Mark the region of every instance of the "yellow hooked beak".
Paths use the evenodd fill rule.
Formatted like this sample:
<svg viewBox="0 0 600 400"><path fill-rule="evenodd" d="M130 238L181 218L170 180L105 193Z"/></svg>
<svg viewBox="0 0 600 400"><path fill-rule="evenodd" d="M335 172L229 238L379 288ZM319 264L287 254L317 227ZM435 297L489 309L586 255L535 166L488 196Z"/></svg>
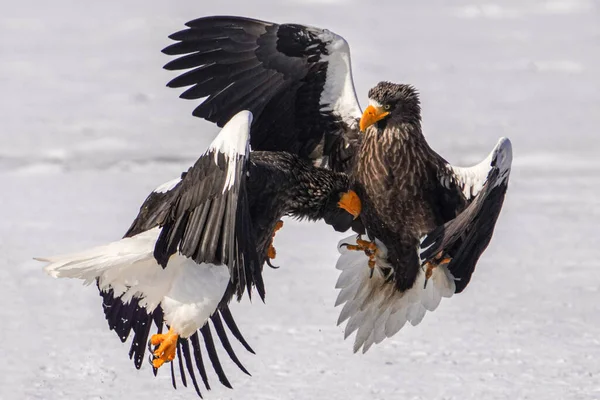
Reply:
<svg viewBox="0 0 600 400"><path fill-rule="evenodd" d="M359 126L361 131L364 132L367 128L388 115L389 115L389 112L384 110L380 107L376 107L369 105L365 110L361 118Z"/></svg>

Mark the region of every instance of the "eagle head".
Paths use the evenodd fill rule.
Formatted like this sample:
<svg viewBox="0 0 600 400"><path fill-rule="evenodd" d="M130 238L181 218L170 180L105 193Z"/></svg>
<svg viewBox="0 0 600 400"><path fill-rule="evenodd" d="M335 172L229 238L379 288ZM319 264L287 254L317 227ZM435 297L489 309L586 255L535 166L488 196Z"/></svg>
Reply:
<svg viewBox="0 0 600 400"><path fill-rule="evenodd" d="M421 119L419 93L413 86L405 84L397 84L385 81L382 81L370 90L368 94L369 100L369 105L365 110L360 122L360 127L361 131L365 131L367 127L380 121L387 122L390 120L399 123L420 124Z"/></svg>

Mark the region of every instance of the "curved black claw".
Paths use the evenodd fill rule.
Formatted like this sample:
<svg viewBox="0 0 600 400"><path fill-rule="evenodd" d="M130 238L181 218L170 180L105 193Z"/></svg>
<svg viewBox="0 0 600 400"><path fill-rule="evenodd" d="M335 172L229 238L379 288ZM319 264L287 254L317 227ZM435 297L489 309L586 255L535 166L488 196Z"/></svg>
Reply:
<svg viewBox="0 0 600 400"><path fill-rule="evenodd" d="M154 353L158 347L159 346L152 346L151 342L149 341L148 340L148 345L147 347L149 352L148 361L152 367L154 376L156 376L157 375L158 369L154 366L153 361L157 358L154 354Z"/></svg>
<svg viewBox="0 0 600 400"><path fill-rule="evenodd" d="M271 264L271 260L272 259L268 258L266 260L267 265L271 268L273 269L277 269L281 268L279 266L275 266Z"/></svg>

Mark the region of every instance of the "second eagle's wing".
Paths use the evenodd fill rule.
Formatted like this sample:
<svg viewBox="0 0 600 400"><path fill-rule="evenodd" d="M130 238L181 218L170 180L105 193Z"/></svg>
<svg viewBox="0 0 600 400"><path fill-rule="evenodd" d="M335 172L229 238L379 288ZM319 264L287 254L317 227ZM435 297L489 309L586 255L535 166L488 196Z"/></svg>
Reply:
<svg viewBox="0 0 600 400"><path fill-rule="evenodd" d="M459 194L468 202L463 210L456 210L457 216L430 232L422 241L421 245L422 251L420 255L422 260L427 260L435 257L440 254L452 258L447 267L454 277L456 288L456 294L462 292L469 282L477 262L491 240L497 219L501 211L508 184L512 160L512 148L510 140L502 137L486 159L473 167L465 168L448 165L439 180L442 187ZM451 208L458 202L447 202Z"/></svg>
<svg viewBox="0 0 600 400"><path fill-rule="evenodd" d="M243 372L248 373L237 357L228 337L227 330L249 351L253 352L239 332L228 307L229 300L255 287L263 299L264 288L245 188L249 153L249 133L252 116L248 111L242 111L232 118L215 139L205 154L181 177L158 187L144 202L138 215L123 239L77 253L39 259L49 263L45 268L47 273L56 278L79 278L88 283L96 282L103 300L104 313L111 330L115 331L123 342L133 337L129 354L138 369L142 366L149 339L162 341L161 336L149 335L154 324L161 335L166 324L171 335L177 335L176 355L170 355L172 382L176 386L175 370L179 369L181 381L185 387L189 377L197 393L201 395L197 371L206 389L210 389L207 373L208 367L212 366L220 382L227 387L231 387L220 360L215 335L219 339L227 355ZM156 371L162 364L153 361L165 361L159 346L151 351L151 360Z"/></svg>
<svg viewBox="0 0 600 400"><path fill-rule="evenodd" d="M248 171L249 147L248 128L253 116L247 111L240 111L229 121L212 143L206 154L198 159L194 166L190 168L173 192L173 198L169 199L169 208L160 224L161 230L154 251L154 256L159 264L165 269L171 256L178 253L199 263L223 264L228 266L232 284L239 301L245 290L250 297L252 287L256 287L260 297L264 299L264 286L261 274L262 270L256 248L256 240L252 226L245 185Z"/></svg>
<svg viewBox="0 0 600 400"><path fill-rule="evenodd" d="M189 70L169 82L167 86L176 88L191 86L180 96L185 99L204 99L192 114L222 126L240 110L249 110L255 116L251 131L252 150L286 151L338 170L346 170L359 140L357 121L362 114L355 92L352 76L349 46L343 38L327 30L295 24L278 24L241 17L214 16L197 19L186 24L188 28L169 36L177 42L164 49L165 54L179 57L164 66L169 70Z"/></svg>
<svg viewBox="0 0 600 400"><path fill-rule="evenodd" d="M409 290L398 291L388 275L393 268L387 260L388 249L376 239L378 268L372 268L365 253L348 250L345 244L356 245L356 237L349 237L340 242L340 257L336 266L341 272L336 286L340 291L335 305L344 304L337 324L348 321L344 331L346 337L357 331L353 351L357 351L362 347L364 353L373 345L396 334L407 322L413 325L419 324L427 312L435 310L443 299L463 291L469 282L479 259L491 240L494 228L502 207L508 183L512 158L511 142L503 137L486 159L476 166L468 168L455 167L446 163L439 173L435 204L446 222L437 227L423 238L415 258L420 257L421 264L414 284ZM436 267L430 268L425 265L429 262Z"/></svg>

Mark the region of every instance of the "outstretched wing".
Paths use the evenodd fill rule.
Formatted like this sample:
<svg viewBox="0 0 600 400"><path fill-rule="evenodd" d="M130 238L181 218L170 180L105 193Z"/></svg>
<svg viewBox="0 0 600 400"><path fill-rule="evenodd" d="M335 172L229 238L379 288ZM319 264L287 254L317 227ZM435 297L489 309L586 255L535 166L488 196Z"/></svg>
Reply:
<svg viewBox="0 0 600 400"><path fill-rule="evenodd" d="M182 56L164 65L167 70L190 70L170 81L167 86L176 88L190 86L180 97L187 99L204 99L192 114L223 126L238 111L246 109L255 115L251 133L251 145L254 150L286 151L327 164L338 170L345 170L359 139L358 123L361 113L352 78L349 46L343 38L327 30L295 24L278 24L241 17L214 16L197 19L187 23L188 29L172 34L170 38L178 42L163 49L164 54Z"/></svg>
<svg viewBox="0 0 600 400"><path fill-rule="evenodd" d="M197 370L206 389L210 389L206 372L209 360L222 385L231 386L220 362L213 334L217 336L230 359L244 372L249 373L238 359L228 338L227 330L249 351L254 353L239 331L227 305L234 293L239 296L256 285L260 296L264 296L262 278L246 200L245 181L251 114L244 111L237 114L223 129L203 156L182 176L158 187L148 196L123 240L80 253L50 258L46 269L52 276L81 278L89 282L95 281L103 301L103 309L110 329L115 331L122 342L133 337L129 354L137 369L141 368L153 324L160 334L168 320L167 314L179 305L195 304L181 313L181 319L187 319L192 331L179 337L177 352L180 380L186 387L188 376L200 398L201 394L196 374ZM177 283L180 275L184 276L195 297ZM163 300L167 297L176 299L175 304L165 308ZM176 385L174 362L171 364L172 384ZM226 270L223 264L229 268L229 273L212 268L211 263ZM196 320L201 318L197 314L206 316L204 322ZM181 262L189 257L196 262ZM202 341L205 349L203 358Z"/></svg>
<svg viewBox="0 0 600 400"><path fill-rule="evenodd" d="M188 338L179 337L177 355L178 369L171 363L172 385L176 386L175 369L179 370L180 381L186 386L188 377L201 398L199 380L210 390L207 372L210 362L220 382L227 387L232 387L220 362L213 335L216 334L229 358L244 372L249 374L236 355L228 337L227 330L249 351L254 353L240 332L227 305L234 292L241 295L255 284L262 298L264 291L260 271L245 201L244 177L248 153L249 128L252 116L247 112L240 112L219 134L207 152L186 172L179 177L158 187L148 196L124 237L134 240L160 228L160 235L153 237L154 257L164 268L176 252L193 259L197 264L190 267L202 271L201 263L227 264L230 274L229 287L213 302L219 305L211 314L208 321ZM120 272L132 266L139 278L129 282L133 296L125 296L122 290L113 290L121 283L116 272L111 272L112 285L106 285L111 278L104 274L96 280L103 303L104 312L110 329L115 331L123 343L132 335L132 341L129 354L138 370L142 365L153 325L162 333L165 323L163 306L157 304L151 308L147 303L152 296L158 304L164 294L159 288L169 277L157 275L162 282L152 281L145 286L135 287L149 279L140 263L141 255L135 255L134 261L128 261ZM107 251L102 251L95 259L108 260ZM122 258L127 249L117 251ZM96 260L88 255L87 259Z"/></svg>
<svg viewBox="0 0 600 400"><path fill-rule="evenodd" d="M250 352L255 354L240 332L227 305L223 305L216 310L210 318L213 326L212 330L208 321L203 327L188 338L179 338L177 346L180 381L186 386L188 377L191 381L197 394L202 397L200 387L195 373L198 372L205 388L210 390L207 372L208 362L212 366L220 382L227 387L232 387L222 367L211 331L216 333L223 347L230 358L244 373L250 374L239 360L232 347L228 337L227 330ZM103 300L104 313L110 329L115 331L124 344L131 335L132 339L129 356L134 362L135 368L140 369L143 363L151 331L154 325L160 334L164 331L163 309L159 306L150 312L140 303L138 298L134 297L128 302L123 300L121 296L115 295L113 289L105 290L99 288L99 292ZM176 388L175 369L171 362L172 385ZM200 345L204 342L204 351ZM154 369L155 375L158 370Z"/></svg>
<svg viewBox="0 0 600 400"><path fill-rule="evenodd" d="M496 222L502 207L508 183L512 159L512 148L510 140L506 138L502 138L487 158L477 165L469 168L456 167L449 165L439 178L441 185L449 191L462 196L467 200L467 206L462 210L457 210L458 215L454 218L430 232L421 242L421 260L427 260L436 257L440 253L452 259L447 267L456 280L456 293L460 293L468 284L479 258L490 242ZM449 201L453 207L461 201Z"/></svg>
<svg viewBox="0 0 600 400"><path fill-rule="evenodd" d="M170 257L177 252L192 259L198 263L224 264L228 266L232 283L239 300L246 289L250 296L252 287L256 287L261 298L264 298L264 287L254 234L251 223L245 185L249 152L249 127L252 120L252 114L246 110L238 113L230 120L212 143L208 151L188 171L172 192L165 218L160 224L162 228L153 254L160 265L166 267Z"/></svg>

